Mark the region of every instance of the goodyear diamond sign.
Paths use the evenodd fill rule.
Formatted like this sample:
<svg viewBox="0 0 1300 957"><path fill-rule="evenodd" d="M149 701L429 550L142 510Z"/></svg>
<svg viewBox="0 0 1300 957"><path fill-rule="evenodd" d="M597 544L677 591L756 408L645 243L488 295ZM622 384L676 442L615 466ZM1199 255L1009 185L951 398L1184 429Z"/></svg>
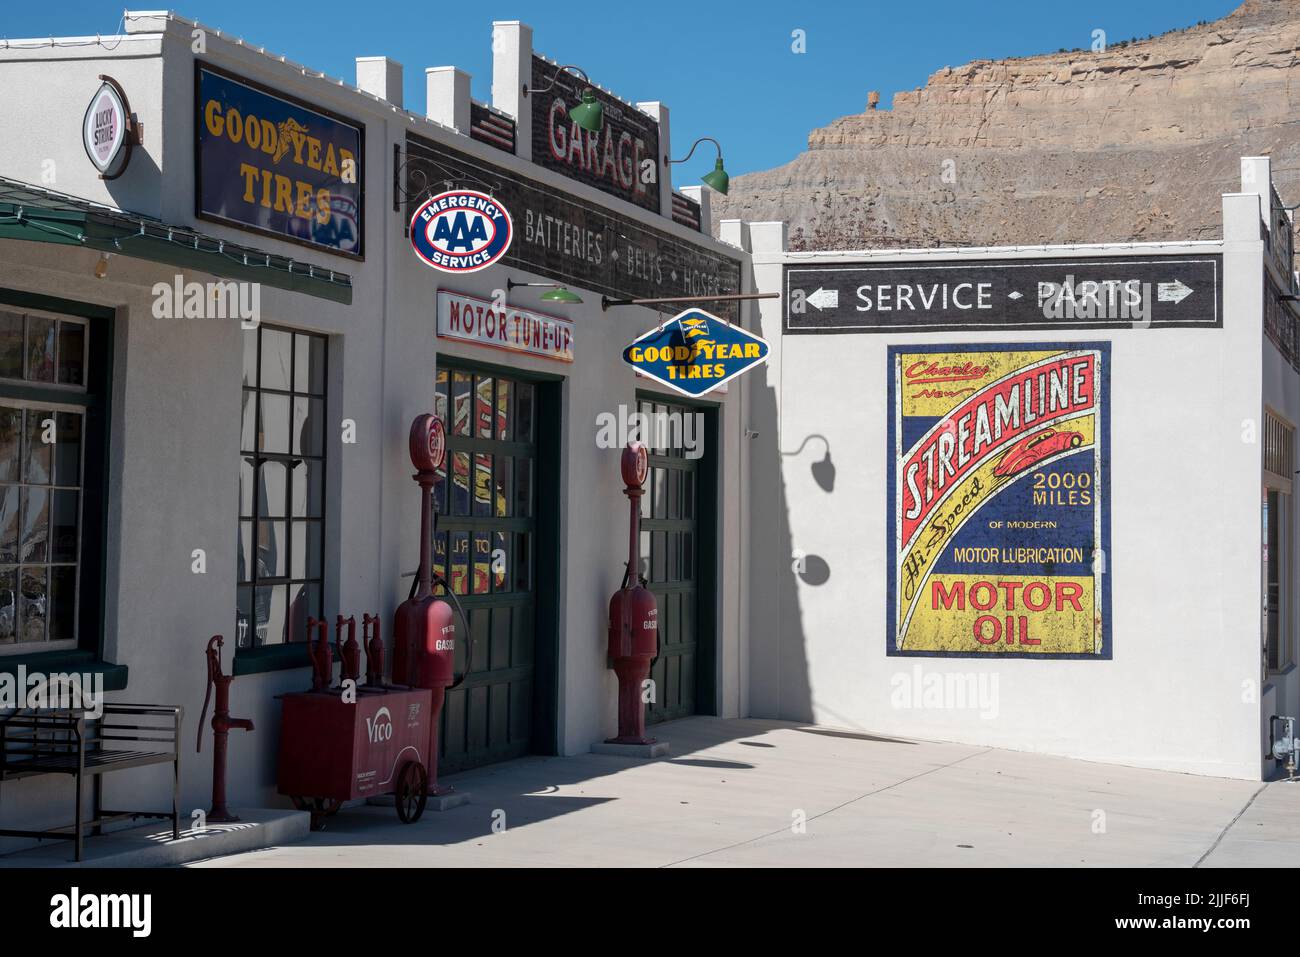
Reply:
<svg viewBox="0 0 1300 957"><path fill-rule="evenodd" d="M623 351L624 360L642 374L688 396L701 396L765 361L769 352L769 345L764 339L702 310L690 309L639 337Z"/></svg>

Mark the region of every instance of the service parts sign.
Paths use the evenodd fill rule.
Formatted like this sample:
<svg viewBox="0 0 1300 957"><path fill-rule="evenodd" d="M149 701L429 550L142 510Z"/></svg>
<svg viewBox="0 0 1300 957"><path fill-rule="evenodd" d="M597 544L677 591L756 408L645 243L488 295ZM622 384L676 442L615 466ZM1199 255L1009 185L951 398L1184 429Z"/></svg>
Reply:
<svg viewBox="0 0 1300 957"><path fill-rule="evenodd" d="M1110 659L1108 343L890 346L889 348L889 586L886 636L888 655L985 656Z"/></svg>
<svg viewBox="0 0 1300 957"><path fill-rule="evenodd" d="M364 207L362 162L364 126L201 63L196 66L196 216L360 259L363 253Z"/></svg>

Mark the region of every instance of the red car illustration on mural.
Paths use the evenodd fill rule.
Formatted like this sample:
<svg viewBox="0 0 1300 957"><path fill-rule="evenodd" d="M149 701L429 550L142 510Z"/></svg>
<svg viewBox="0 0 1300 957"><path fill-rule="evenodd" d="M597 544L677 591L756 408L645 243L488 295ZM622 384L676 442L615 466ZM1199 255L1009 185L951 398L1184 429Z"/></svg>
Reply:
<svg viewBox="0 0 1300 957"><path fill-rule="evenodd" d="M995 477L1004 478L1018 473L1059 452L1082 446L1084 437L1081 433L1069 431L1059 431L1049 428L1025 437L1013 445L1004 455L993 471Z"/></svg>

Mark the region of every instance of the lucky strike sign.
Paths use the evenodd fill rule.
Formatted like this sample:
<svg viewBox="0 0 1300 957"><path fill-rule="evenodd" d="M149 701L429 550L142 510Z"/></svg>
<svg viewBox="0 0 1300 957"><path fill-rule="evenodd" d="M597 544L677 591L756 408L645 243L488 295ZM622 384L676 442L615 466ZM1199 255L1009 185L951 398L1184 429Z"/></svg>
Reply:
<svg viewBox="0 0 1300 957"><path fill-rule="evenodd" d="M127 144L127 108L114 83L104 80L92 99L83 120L83 144L90 159L101 174L108 174L117 164L119 158Z"/></svg>
<svg viewBox="0 0 1300 957"><path fill-rule="evenodd" d="M1110 658L1110 594L1106 563L1109 544L1109 448L1108 343L1073 343L1064 345L894 346L889 348L889 586L886 636L889 655L922 655Z"/></svg>

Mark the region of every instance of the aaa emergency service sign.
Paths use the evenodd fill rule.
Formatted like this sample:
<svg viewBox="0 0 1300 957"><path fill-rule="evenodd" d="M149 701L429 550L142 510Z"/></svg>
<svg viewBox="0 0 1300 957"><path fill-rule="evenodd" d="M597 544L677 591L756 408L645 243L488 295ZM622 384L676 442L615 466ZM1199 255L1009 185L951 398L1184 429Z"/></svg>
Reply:
<svg viewBox="0 0 1300 957"><path fill-rule="evenodd" d="M762 338L700 309L688 309L661 325L644 333L625 348L623 354L624 361L642 374L688 396L702 396L765 361L769 352L769 344Z"/></svg>
<svg viewBox="0 0 1300 957"><path fill-rule="evenodd" d="M1109 520L1109 343L963 345L959 346L892 346L889 350L889 586L886 636L888 655L989 656L1110 659Z"/></svg>

